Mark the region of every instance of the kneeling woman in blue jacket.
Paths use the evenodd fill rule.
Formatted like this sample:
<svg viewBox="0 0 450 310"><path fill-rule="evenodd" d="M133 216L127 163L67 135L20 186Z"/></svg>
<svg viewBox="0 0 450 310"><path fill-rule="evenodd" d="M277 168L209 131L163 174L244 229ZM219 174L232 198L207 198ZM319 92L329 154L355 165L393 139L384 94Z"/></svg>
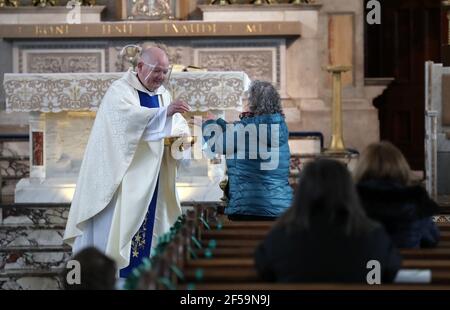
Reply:
<svg viewBox="0 0 450 310"><path fill-rule="evenodd" d="M240 115L240 120L233 123L227 123L224 119L210 120L203 123L203 135L213 153L225 154L228 174L228 189L227 193L229 200L225 212L231 220L274 220L287 210L291 204L292 198L292 189L288 183L289 174L290 152L288 142L288 130L282 109L280 96L272 84L262 81L254 81L250 86L249 92L248 105L245 112Z"/></svg>

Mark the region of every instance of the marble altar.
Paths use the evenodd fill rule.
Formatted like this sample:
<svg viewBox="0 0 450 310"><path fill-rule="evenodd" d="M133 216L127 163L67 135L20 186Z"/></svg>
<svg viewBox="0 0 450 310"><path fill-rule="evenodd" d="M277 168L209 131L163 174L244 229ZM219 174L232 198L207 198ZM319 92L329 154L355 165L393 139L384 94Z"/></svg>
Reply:
<svg viewBox="0 0 450 310"><path fill-rule="evenodd" d="M30 132L30 178L21 179L15 188L15 203L39 202L44 203L70 202L74 192L77 177L84 151L96 111L104 94L112 82L120 77L123 73L73 73L71 74L5 74L4 85L6 100L6 112L30 112L29 122ZM227 111L240 112L242 105L242 93L248 88L250 81L245 72L174 72L167 86L173 97L183 99L189 103L194 114L208 111L227 119ZM218 201L223 196L218 184L224 176L224 160L209 160L205 158L192 160L180 166L177 184L181 201Z"/></svg>

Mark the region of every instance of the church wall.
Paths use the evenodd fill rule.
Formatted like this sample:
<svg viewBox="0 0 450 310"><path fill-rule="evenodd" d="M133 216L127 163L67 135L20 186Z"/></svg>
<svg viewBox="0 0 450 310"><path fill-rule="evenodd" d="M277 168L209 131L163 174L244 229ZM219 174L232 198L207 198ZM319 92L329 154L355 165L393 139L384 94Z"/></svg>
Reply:
<svg viewBox="0 0 450 310"><path fill-rule="evenodd" d="M323 5L319 12L317 33L319 48L318 59L316 60L319 64L318 77L318 98L309 98L302 95L296 101L300 111L301 124L291 125L296 130L316 130L324 133L325 145L329 145L331 137L331 116L332 88L330 74L322 69L329 64L348 64L352 65L351 73L343 74L342 93L344 129L344 141L346 146L360 151L370 143L379 140L379 126L377 110L372 106L372 100L377 93L370 93L364 82L364 24L365 20L363 2L356 0L342 1L324 0L319 2ZM351 63L338 63L342 61L351 61ZM287 87L295 88L295 84ZM343 41L347 43L337 43Z"/></svg>
<svg viewBox="0 0 450 310"><path fill-rule="evenodd" d="M0 80L3 81L3 77L4 73L11 72L12 72L12 65L13 61L12 56L12 46L11 42L6 41L2 39L0 39L0 76L1 76ZM0 87L0 107L3 111L5 108L5 93L3 87Z"/></svg>
<svg viewBox="0 0 450 310"><path fill-rule="evenodd" d="M1 85L0 90L0 127L5 127L9 128L8 130L19 132L23 132L23 131L28 124L28 114L19 112L5 114L4 109L5 111L5 95L3 87ZM0 86L3 81L3 77L4 73L13 72L13 62L12 43L4 40L0 38ZM20 127L16 129L12 127L18 126Z"/></svg>
<svg viewBox="0 0 450 310"><path fill-rule="evenodd" d="M372 104L373 98L381 93L379 88L374 93L364 84L364 25L365 19L363 3L357 0L342 1L322 0L316 24L312 18L301 18L302 24L302 37L287 45L287 81L288 94L299 111L298 115L288 121L290 130L299 130L306 131L313 130L320 131L324 134L326 147L330 142L331 136L331 110L332 94L331 75L323 69L329 64L352 64L352 72L343 74L343 87L342 91L344 127L344 140L346 146L360 151L370 143L379 140L379 130L378 113ZM298 55L302 46L306 52L305 59L293 56ZM286 105L292 110L292 102ZM304 83L300 88L299 84Z"/></svg>

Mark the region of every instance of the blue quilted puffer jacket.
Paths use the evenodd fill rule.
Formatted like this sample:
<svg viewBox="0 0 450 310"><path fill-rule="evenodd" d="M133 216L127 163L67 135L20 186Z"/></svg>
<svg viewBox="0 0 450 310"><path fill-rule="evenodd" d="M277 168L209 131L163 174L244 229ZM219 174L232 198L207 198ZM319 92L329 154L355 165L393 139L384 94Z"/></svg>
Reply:
<svg viewBox="0 0 450 310"><path fill-rule="evenodd" d="M291 206L292 198L292 189L288 182L289 174L290 152L288 141L288 129L283 116L278 113L243 118L239 121L232 123L228 123L222 119L210 120L203 124L203 132L204 138L208 143L210 150L215 153L226 154L226 158L229 190L228 195L229 201L225 213L229 215L246 215L272 217L278 217ZM211 132L211 128L216 128L216 132ZM234 139L233 144L230 139Z"/></svg>

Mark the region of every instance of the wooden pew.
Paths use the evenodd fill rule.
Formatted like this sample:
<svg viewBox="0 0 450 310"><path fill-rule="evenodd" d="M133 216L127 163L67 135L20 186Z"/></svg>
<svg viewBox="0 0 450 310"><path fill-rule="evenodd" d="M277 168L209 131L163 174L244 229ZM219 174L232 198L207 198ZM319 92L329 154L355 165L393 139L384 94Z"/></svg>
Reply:
<svg viewBox="0 0 450 310"><path fill-rule="evenodd" d="M195 282L201 285L224 285L229 289L229 283L243 285L254 283L258 284L259 280L254 266L253 253L256 247L263 239L275 222L232 222L210 210L198 208L194 216L190 216L188 228L183 229L182 237L177 238L177 245L170 246L168 252L163 255L159 264L164 272L153 271L157 280L161 277L170 278L180 289L183 284ZM438 224L441 230L442 240L437 249L413 249L401 250L404 260L402 268L409 269L432 269L432 284L445 284L450 285L450 224ZM169 267L175 264L183 271L183 279L177 279ZM429 283L416 286L421 288L430 287ZM261 285L268 285L272 286L274 284L261 283ZM197 248L200 243L202 248ZM188 247L191 252L187 251Z"/></svg>
<svg viewBox="0 0 450 310"><path fill-rule="evenodd" d="M438 247L437 248L421 249L400 249L400 252L403 257L409 259L425 259L430 260L435 259L446 260L450 260L450 248Z"/></svg>
<svg viewBox="0 0 450 310"><path fill-rule="evenodd" d="M269 230L261 229L250 229L245 228L241 229L231 229L211 230L201 231L201 238L204 240L208 240L212 239L219 240L231 240L229 239L238 240L263 240L267 234ZM442 231L440 240L446 244L450 241L450 231Z"/></svg>
<svg viewBox="0 0 450 310"><path fill-rule="evenodd" d="M201 234L201 238L205 240L215 239L216 240L220 239L221 240L229 239L240 240L244 239L247 240L263 240L266 235L267 235L268 231L260 229L238 229L234 230L230 229L225 229L221 230L217 230L203 231Z"/></svg>
<svg viewBox="0 0 450 310"><path fill-rule="evenodd" d="M185 270L184 274L186 283L190 283L194 282L203 283L212 283L231 282L235 283L256 282L261 281L258 277L256 270L250 268L246 268L234 267L232 268L222 268L198 269L190 268Z"/></svg>
<svg viewBox="0 0 450 310"><path fill-rule="evenodd" d="M211 283L226 282L243 283L258 280L257 274L254 268L253 255L255 248L259 242L261 242L272 226L274 222L230 222L225 219L218 225L211 225L210 230L201 229L199 234L203 248L197 251L199 258L188 261L185 267L186 281ZM450 225L442 225L442 237L441 247L433 249L409 249L401 250L404 260L402 268L409 269L432 269L432 283L450 284L450 239ZM208 248L212 239L215 244L215 248Z"/></svg>
<svg viewBox="0 0 450 310"><path fill-rule="evenodd" d="M253 258L222 258L208 259L202 258L204 259L197 259L189 261L186 266L189 268L200 268L204 269L215 268L222 268L226 267L235 268L249 268L253 269L254 263ZM441 260L415 259L404 259L402 262L402 268L407 269L421 269L442 270L446 270L450 271L450 260Z"/></svg>
<svg viewBox="0 0 450 310"><path fill-rule="evenodd" d="M245 248L249 247L254 248L262 241L258 239L254 240L241 239L227 240L217 240L215 239L216 248ZM208 247L210 240L206 240L202 239L201 242L203 247Z"/></svg>
<svg viewBox="0 0 450 310"><path fill-rule="evenodd" d="M255 246L251 245L250 246L232 247L218 247L213 249L205 248L201 249L197 251L199 258L246 258L253 257L255 250ZM403 258L409 259L446 260L450 260L450 248L432 248L430 249L400 249L400 252Z"/></svg>
<svg viewBox="0 0 450 310"><path fill-rule="evenodd" d="M272 221L230 221L222 217L222 219L221 224L222 222L221 228L226 229L263 229L268 231L273 225L275 223ZM217 229L217 225L212 225L211 228L213 229Z"/></svg>

